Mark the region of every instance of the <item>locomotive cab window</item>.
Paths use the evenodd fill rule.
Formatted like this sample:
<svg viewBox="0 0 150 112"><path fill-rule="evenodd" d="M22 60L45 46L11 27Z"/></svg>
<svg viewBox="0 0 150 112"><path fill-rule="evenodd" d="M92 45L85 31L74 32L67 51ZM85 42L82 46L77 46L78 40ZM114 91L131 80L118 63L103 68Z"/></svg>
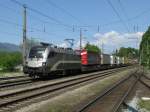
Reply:
<svg viewBox="0 0 150 112"><path fill-rule="evenodd" d="M44 53L46 48L45 47L37 46L32 48L31 49L29 54L29 58L43 58L43 53Z"/></svg>

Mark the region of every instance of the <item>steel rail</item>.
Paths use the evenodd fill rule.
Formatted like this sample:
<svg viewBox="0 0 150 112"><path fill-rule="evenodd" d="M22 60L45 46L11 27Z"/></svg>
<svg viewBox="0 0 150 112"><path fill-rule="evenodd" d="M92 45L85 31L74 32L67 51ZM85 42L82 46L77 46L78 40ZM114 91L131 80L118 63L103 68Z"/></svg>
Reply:
<svg viewBox="0 0 150 112"><path fill-rule="evenodd" d="M103 74L101 73L102 74L98 73L100 74L97 73L98 76L95 75L97 74L94 74L90 76L84 76L77 78L69 80L59 82L47 85L41 87L37 87L24 90L16 92L9 93L5 94L0 94L0 99L3 99L0 102L0 107L4 107L8 105L14 104L14 103L23 101L27 99L32 98L49 93L55 92L62 89L66 89L70 87L76 86L76 85L84 83L95 79L104 77L105 78L107 76L112 75L112 73L114 73L119 72L120 68L117 72L117 70L107 72L103 72ZM23 96L18 96L21 95Z"/></svg>
<svg viewBox="0 0 150 112"><path fill-rule="evenodd" d="M139 81L148 88L150 89L150 86L146 83L140 79Z"/></svg>
<svg viewBox="0 0 150 112"><path fill-rule="evenodd" d="M111 86L112 87L109 87L103 92L98 96L92 100L90 101L88 102L90 103L88 103L79 109L78 108L77 112L83 112L88 108L94 104L96 102L101 99L106 95L110 93L121 84L123 83L132 77L133 74L130 74L128 77L124 78ZM135 74L137 71L134 73Z"/></svg>
<svg viewBox="0 0 150 112"><path fill-rule="evenodd" d="M0 81L0 89L3 89L7 87L7 88L10 87L19 85L28 84L34 82L34 81L38 82L35 80L33 81L32 78L28 77L26 79L22 79L14 80L15 79L11 80L13 79L5 81ZM120 69L126 68L130 68L128 67L121 67L123 68L112 69L108 70L108 71ZM99 71L102 72L108 72L106 71ZM97 73L99 73L98 71ZM92 73L91 72L91 74L92 74ZM55 79L54 78L54 80L55 80Z"/></svg>
<svg viewBox="0 0 150 112"><path fill-rule="evenodd" d="M15 76L13 77L0 77L0 81L3 80L7 80L14 79L25 78L29 76Z"/></svg>
<svg viewBox="0 0 150 112"><path fill-rule="evenodd" d="M122 97L120 101L116 104L112 110L112 112L117 112L119 109L121 105L127 97L132 90L140 79L141 76L137 76L139 77L136 77L136 79L133 83L128 89L126 93L125 91L125 93Z"/></svg>
<svg viewBox="0 0 150 112"><path fill-rule="evenodd" d="M32 79L28 77L24 78L23 78L15 80L14 79L12 80L13 79L5 81L0 81L0 88L8 87L18 85L29 82L33 81L32 80Z"/></svg>
<svg viewBox="0 0 150 112"><path fill-rule="evenodd" d="M142 76L144 77L149 80L150 80L150 77L149 77L145 75Z"/></svg>
<svg viewBox="0 0 150 112"><path fill-rule="evenodd" d="M43 88L48 86L52 86L64 83L69 82L76 80L82 79L85 78L90 77L101 74L102 75L100 76L104 76L102 74L109 73L110 72L111 73L120 71L118 70L123 70L119 68L120 69L116 69L107 71L98 72L94 73L90 74L92 73L88 74L85 74L73 77L69 78L67 78L61 81L61 78L59 82L59 80L56 80L56 82L44 85L43 87L42 85ZM33 88L29 88L28 89L24 90L26 89L19 91L11 92L6 94L5 96L8 95L6 96L13 95L14 93L17 94L15 93L19 93L23 92L21 93L28 91L33 90ZM34 88L35 89L41 88L41 86L39 85L35 87ZM1 93L0 96L1 98Z"/></svg>

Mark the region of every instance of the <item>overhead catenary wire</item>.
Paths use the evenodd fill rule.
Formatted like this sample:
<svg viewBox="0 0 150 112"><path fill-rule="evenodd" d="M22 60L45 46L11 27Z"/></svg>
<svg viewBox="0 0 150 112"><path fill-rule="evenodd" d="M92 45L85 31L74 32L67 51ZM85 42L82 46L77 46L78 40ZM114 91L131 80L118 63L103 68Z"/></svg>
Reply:
<svg viewBox="0 0 150 112"><path fill-rule="evenodd" d="M35 9L28 7L29 10L36 13L49 19L59 24L60 25L62 25L66 27L70 27L69 28L73 26L65 24L58 20L54 18L43 13Z"/></svg>
<svg viewBox="0 0 150 112"><path fill-rule="evenodd" d="M47 34L48 35L62 36L63 35L58 35L54 33L50 32L52 33L46 32L48 31L43 32L43 30L31 27L28 27L28 32L32 32L36 31ZM10 21L6 20L0 18L0 22L13 25L19 27L23 28L23 25ZM20 30L22 30L21 28Z"/></svg>
<svg viewBox="0 0 150 112"><path fill-rule="evenodd" d="M124 7L122 2L120 1L122 0L118 0L118 2L124 15L127 19L129 18Z"/></svg>
<svg viewBox="0 0 150 112"><path fill-rule="evenodd" d="M81 23L83 22L78 18L76 17L75 16L65 9L59 6L55 3L50 0L46 0L47 3L52 6L58 9L62 12L68 15L78 22Z"/></svg>
<svg viewBox="0 0 150 112"><path fill-rule="evenodd" d="M42 12L36 9L30 7L26 5L26 8L31 11L44 17L54 22L59 24L60 25L67 27L71 27L72 29L72 25L69 25L62 22L61 21L54 18L46 14L45 14ZM20 6L24 6L24 4L15 0L9 0L12 1L14 3L19 5Z"/></svg>
<svg viewBox="0 0 150 112"><path fill-rule="evenodd" d="M48 24L52 25L52 24L56 25L60 25L60 24L48 21L43 20L38 17L34 16L30 13L27 14L31 16L28 16L35 19L35 20L40 22L44 24ZM9 7L6 5L0 3L0 6L4 8L9 10L10 11L14 13L20 14L21 12L14 9L15 8ZM19 5L22 5L20 4L16 3Z"/></svg>
<svg viewBox="0 0 150 112"><path fill-rule="evenodd" d="M45 30L44 31L40 29L37 29L37 28L31 28L31 26L28 31L30 32L32 31L35 30L35 31L43 32L44 33L49 35L49 34L57 35L58 36L57 34L49 33L49 32L47 32L47 30L46 31ZM41 19L41 22L42 22L46 24L47 23L51 22L51 21L46 21ZM15 25L16 24L16 26L19 26L22 27L22 25L16 23L13 23ZM66 27L71 28L73 27L73 25L68 25ZM120 19L114 23L116 23L116 22L122 22ZM57 24L60 25L60 23L55 22L55 24ZM111 25L109 23L106 23L107 25ZM17 3L18 5L23 5L19 3L19 4ZM88 25L86 27L90 27L90 25ZM38 14L45 17L44 15ZM16 0L11 0L11 1L16 1ZM28 10L30 10L30 6ZM37 19L40 19L40 18L37 18ZM126 20L124 22L129 20ZM77 27L75 24L74 27L76 26ZM97 25L94 26L97 27ZM39 13L37 12L37 14ZM47 19L48 17L46 17ZM61 25L64 26L64 25ZM99 25L102 26L102 25ZM48 15L46 14L48 16ZM114 24L112 23L112 24ZM74 30L74 28L73 29ZM33 11L34 12L34 11ZM40 11L41 12L41 11ZM43 13L42 13L43 14ZM130 19L130 18L129 18ZM6 22L6 21L5 22ZM7 22L8 22L8 21ZM8 23L9 24L9 23ZM31 30L30 30L31 29Z"/></svg>
<svg viewBox="0 0 150 112"><path fill-rule="evenodd" d="M150 12L150 8L149 8L136 15L132 17L128 17L128 19L123 22L126 22L131 21L142 17L144 16L140 16L146 13ZM106 23L102 24L98 24L102 27L103 27L118 23L122 22L120 19L118 20L113 21ZM54 23L51 23L48 21L43 20L37 17L34 17L32 14L31 17L33 17L37 19L39 21L44 24L54 24ZM0 4L0 6L4 7L12 11L13 13L15 9L7 7L8 6L3 6L3 4ZM17 4L21 6L24 5L15 0L9 0L12 1ZM69 29L70 28L75 29L75 27L79 27L81 26L74 25L70 25ZM85 27L89 27L87 28L91 27L95 27L97 30L97 25L88 25ZM55 24L56 25L60 25L56 23Z"/></svg>
<svg viewBox="0 0 150 112"><path fill-rule="evenodd" d="M42 16L47 18L47 19L51 20L57 24L55 25L60 25L68 28L72 28L72 25L69 25L65 24L58 20L52 17L41 12L26 5L26 8L31 11ZM33 29L37 30L37 31L46 33L47 34L52 34L56 36L60 36L63 37L65 36L55 34L53 33L46 32L45 30L42 31L38 29L32 28ZM19 2L16 0L9 0L16 4L22 7L23 5L24 7L24 4L20 2ZM44 21L39 19L39 21L43 22L45 24L46 23L50 23L48 21ZM32 31L31 30L31 32L32 32Z"/></svg>
<svg viewBox="0 0 150 112"><path fill-rule="evenodd" d="M122 19L120 15L117 11L113 5L110 0L107 0L107 2L111 7L119 19L122 23L124 27L127 31L128 33L129 31L129 30L125 23Z"/></svg>
<svg viewBox="0 0 150 112"><path fill-rule="evenodd" d="M18 11L13 8L8 7L8 6L1 3L0 2L0 6L4 8L9 9L9 11L11 11L15 13L19 13L19 11Z"/></svg>
<svg viewBox="0 0 150 112"><path fill-rule="evenodd" d="M41 30L41 29L30 27L28 27L28 32L32 32L36 31L47 34L48 35L62 36L63 35L58 35L54 33L50 32L52 33L50 33L46 31ZM5 19L1 19L0 17L0 22L3 23L9 24L19 27L23 28L23 25L21 24L16 23L12 21ZM19 5L23 5L15 0L12 1L16 1L14 2L18 4ZM10 10L10 8L8 7L4 7L6 8ZM48 22L47 20L47 22L45 21L47 24ZM0 5L3 6L1 3ZM22 30L21 28L20 30ZM7 33L6 32L6 34L7 34Z"/></svg>
<svg viewBox="0 0 150 112"><path fill-rule="evenodd" d="M39 21L45 25L45 24L49 24L52 25L52 24L56 25L60 25L60 24L52 22L45 20L43 20L38 17L33 16L29 11L28 14L29 15L31 15L29 17L33 18L38 21ZM14 13L20 14L21 12L13 8L8 7L7 5L3 4L0 3L0 6ZM5 23L10 24L21 27L23 26L21 24L17 24L17 23L11 21L7 21L7 19L2 19L4 20L0 19L0 22L4 22ZM41 30L36 28L31 28L31 26L28 30L29 32L33 32L33 30L39 31L42 32ZM15 3L20 6L24 5L15 0L13 0L14 2ZM72 29L71 25L70 27L66 27ZM43 31L46 33L44 29Z"/></svg>
<svg viewBox="0 0 150 112"><path fill-rule="evenodd" d="M131 21L136 19L139 18L144 17L142 15L146 14L146 13L150 12L150 8L147 9L134 16L128 19L128 21Z"/></svg>
<svg viewBox="0 0 150 112"><path fill-rule="evenodd" d="M4 31L0 31L0 33L1 33L12 36L13 35L18 37L19 35L20 37L20 34L12 33Z"/></svg>
<svg viewBox="0 0 150 112"><path fill-rule="evenodd" d="M18 27L23 27L23 25L16 23L5 19L1 19L0 17L0 22L8 24L14 25ZM28 28L30 32L34 30L38 31L42 31L41 30L36 28L30 27L28 27Z"/></svg>
<svg viewBox="0 0 150 112"><path fill-rule="evenodd" d="M23 6L25 4L22 4L22 3L15 0L9 0L12 1L14 3L20 5L18 6Z"/></svg>
<svg viewBox="0 0 150 112"><path fill-rule="evenodd" d="M130 19L129 18L124 7L122 2L120 1L122 0L118 0L119 6L120 6L123 13L125 17L125 21L126 20ZM129 25L128 20L127 23L127 27L129 27Z"/></svg>
<svg viewBox="0 0 150 112"><path fill-rule="evenodd" d="M65 9L59 6L55 3L50 0L46 0L46 1L48 4L49 5L50 5L56 8L62 12L66 14L72 18L76 21L82 24L84 23L78 18ZM73 25L72 28L73 32L75 32L74 28L75 30L75 26L78 28L80 28L82 27L78 25ZM84 26L85 26L85 25L84 24Z"/></svg>
<svg viewBox="0 0 150 112"><path fill-rule="evenodd" d="M83 25L73 25L72 28L74 33L75 29L74 31L75 27L77 27L77 29L84 28L82 27L86 28L84 27L92 28L87 26L90 26L86 24L78 18L72 14L67 10L57 5L56 3L52 2L52 0L46 0L47 3L52 6L58 9L62 12L68 15L81 24ZM94 30L95 30L95 29L94 28Z"/></svg>
<svg viewBox="0 0 150 112"><path fill-rule="evenodd" d="M101 27L106 26L107 26L118 23L123 22L124 26L128 27L125 25L124 21L125 22L126 22L134 20L138 18L144 17L140 15L142 15L149 12L150 10L149 11L150 8L149 8L136 15L127 19L128 20L122 21L122 19L120 20L121 19L118 20L103 24L100 24ZM36 19L40 21L44 24L53 24L48 21L43 20L37 17L37 19L35 16ZM9 0L12 1L17 4L21 6L24 5L16 0ZM66 27L73 29L76 29L75 28L76 27L80 28L78 27L80 26L74 25L74 28L73 28L73 25L70 25ZM88 28L93 27L95 27L97 30L97 25L87 25ZM61 25L57 23L56 23L56 25ZM2 5L1 3L0 5ZM5 8L7 8L6 6ZM31 16L33 16L32 14ZM127 29L129 28L125 28Z"/></svg>

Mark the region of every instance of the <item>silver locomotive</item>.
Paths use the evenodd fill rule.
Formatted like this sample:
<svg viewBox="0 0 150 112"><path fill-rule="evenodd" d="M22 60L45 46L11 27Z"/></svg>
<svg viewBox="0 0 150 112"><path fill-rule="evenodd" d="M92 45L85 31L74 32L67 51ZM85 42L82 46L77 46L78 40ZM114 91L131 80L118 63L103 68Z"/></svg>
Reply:
<svg viewBox="0 0 150 112"><path fill-rule="evenodd" d="M41 77L47 75L51 73L61 73L65 74L67 72L80 71L81 67L80 54L80 52L72 50L71 48L63 48L54 46L50 44L41 43L41 45L38 45L31 48L27 57L25 65L23 70L24 72L25 73L30 75L28 76L34 77L36 76Z"/></svg>

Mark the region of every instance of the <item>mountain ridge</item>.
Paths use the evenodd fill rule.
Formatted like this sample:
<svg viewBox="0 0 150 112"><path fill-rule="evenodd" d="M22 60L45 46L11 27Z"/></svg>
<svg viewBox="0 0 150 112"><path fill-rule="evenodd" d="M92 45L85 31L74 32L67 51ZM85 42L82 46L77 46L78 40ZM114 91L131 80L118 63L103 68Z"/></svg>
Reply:
<svg viewBox="0 0 150 112"><path fill-rule="evenodd" d="M0 42L0 51L13 52L17 51L21 52L21 48L19 47L20 46L12 43L2 42Z"/></svg>

